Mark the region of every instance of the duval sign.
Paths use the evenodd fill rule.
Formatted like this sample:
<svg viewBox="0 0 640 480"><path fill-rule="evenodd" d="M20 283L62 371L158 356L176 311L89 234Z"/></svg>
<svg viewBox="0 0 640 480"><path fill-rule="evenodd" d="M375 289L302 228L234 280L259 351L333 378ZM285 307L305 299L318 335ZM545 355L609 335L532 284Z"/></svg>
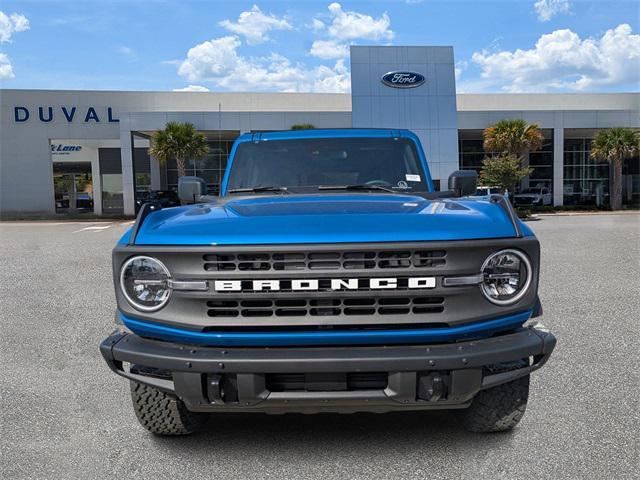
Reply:
<svg viewBox="0 0 640 480"><path fill-rule="evenodd" d="M419 73L407 71L391 71L382 76L381 80L385 85L396 88L415 88L425 83L425 77Z"/></svg>
<svg viewBox="0 0 640 480"><path fill-rule="evenodd" d="M22 123L26 122L31 118L36 119L44 123L52 122L56 118L60 119L69 123L76 121L87 123L118 123L119 119L114 116L113 107L106 107L98 108L91 106L87 107L67 106L40 106L36 107L14 106L14 119L16 123Z"/></svg>

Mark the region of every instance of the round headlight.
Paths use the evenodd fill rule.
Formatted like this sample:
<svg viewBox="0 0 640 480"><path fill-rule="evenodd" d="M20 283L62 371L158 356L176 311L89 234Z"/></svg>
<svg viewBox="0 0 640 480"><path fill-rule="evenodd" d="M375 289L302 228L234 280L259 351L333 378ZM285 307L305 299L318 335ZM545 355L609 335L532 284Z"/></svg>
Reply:
<svg viewBox="0 0 640 480"><path fill-rule="evenodd" d="M486 259L482 267L482 271L483 281L481 285L482 290L486 298L493 303L500 305L509 305L518 301L526 292L530 285L532 277L532 271L530 261L524 253L516 250L502 250L491 255Z"/></svg>
<svg viewBox="0 0 640 480"><path fill-rule="evenodd" d="M120 277L120 286L123 293L130 304L137 309L142 311L149 312L157 310L163 307L169 299L171 293L171 289L169 284L170 274L168 270L163 263L154 258L145 256L135 256L126 261L122 267Z"/></svg>

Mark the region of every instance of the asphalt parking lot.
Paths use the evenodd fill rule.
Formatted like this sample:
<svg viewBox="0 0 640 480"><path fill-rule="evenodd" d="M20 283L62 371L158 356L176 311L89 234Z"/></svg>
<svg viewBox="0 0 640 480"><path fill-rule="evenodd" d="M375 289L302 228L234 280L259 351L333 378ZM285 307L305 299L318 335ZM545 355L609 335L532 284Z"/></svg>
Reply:
<svg viewBox="0 0 640 480"><path fill-rule="evenodd" d="M111 373L98 352L98 343L112 330L114 299L110 267L110 249L128 225L120 223L0 223L0 315L2 326L0 349L1 386L0 395L0 477L5 478L262 478L421 478L556 478L638 478L639 377L640 289L640 214L546 217L530 224L539 236L543 252L540 296L544 306L544 322L558 337L558 346L548 365L533 375L529 407L521 424L512 433L491 435L469 434L453 426L447 413L410 413L301 416L234 415L214 418L204 433L184 438L156 438L138 426L129 402L127 381Z"/></svg>

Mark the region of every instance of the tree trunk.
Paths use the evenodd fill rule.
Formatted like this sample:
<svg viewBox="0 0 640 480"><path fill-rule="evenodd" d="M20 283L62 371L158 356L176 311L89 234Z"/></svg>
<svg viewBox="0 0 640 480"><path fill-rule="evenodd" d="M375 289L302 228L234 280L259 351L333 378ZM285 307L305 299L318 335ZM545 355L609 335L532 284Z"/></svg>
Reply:
<svg viewBox="0 0 640 480"><path fill-rule="evenodd" d="M617 159L612 162L611 168L612 174L612 188L610 192L610 205L612 210L617 210L621 209L622 205L622 160Z"/></svg>
<svg viewBox="0 0 640 480"><path fill-rule="evenodd" d="M183 158L178 157L177 159L176 157L176 162L178 173L178 178L186 176L186 170L185 159Z"/></svg>

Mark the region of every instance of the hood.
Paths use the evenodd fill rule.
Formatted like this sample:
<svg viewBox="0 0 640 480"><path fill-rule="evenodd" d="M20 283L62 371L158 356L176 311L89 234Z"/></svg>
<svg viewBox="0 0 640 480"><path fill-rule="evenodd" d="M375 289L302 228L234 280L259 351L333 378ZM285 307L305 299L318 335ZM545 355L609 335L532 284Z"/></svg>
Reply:
<svg viewBox="0 0 640 480"><path fill-rule="evenodd" d="M467 199L426 200L421 197L407 195L354 193L350 194L294 195L258 196L224 200L217 204L203 204L164 209L150 214L144 222L137 235L136 244L153 245L226 245L379 242L483 239L511 237L515 235L514 227L500 206L487 201Z"/></svg>

